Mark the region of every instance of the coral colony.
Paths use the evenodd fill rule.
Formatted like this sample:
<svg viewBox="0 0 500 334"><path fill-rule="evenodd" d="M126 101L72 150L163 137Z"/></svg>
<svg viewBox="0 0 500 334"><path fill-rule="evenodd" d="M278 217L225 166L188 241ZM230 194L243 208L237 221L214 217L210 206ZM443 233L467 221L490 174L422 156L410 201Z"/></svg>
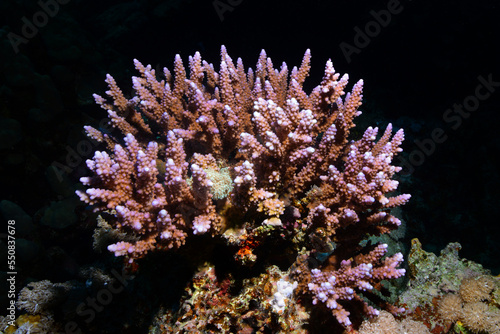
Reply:
<svg viewBox="0 0 500 334"><path fill-rule="evenodd" d="M109 74L106 79L109 99L95 95L95 100L108 113L113 129L104 132L86 125L88 136L106 145L108 149L97 152L86 164L93 174L80 180L88 189L77 192L81 200L94 206L97 211L113 213L114 218L109 223L120 239L108 246L108 250L132 263L153 251L181 248L190 239L204 235L223 241L233 253L236 263L249 266L260 260L258 250L280 240L294 250L297 259L289 271L276 282L277 291L272 302L274 311L280 313L289 299L302 295L301 302L309 303L309 307L326 309L346 328L351 328L354 312L370 316L379 315L378 306L398 311L374 297L381 281L402 277L406 270L397 268L403 260L401 253L386 257L387 245L362 242L370 236L379 236L397 228L401 221L391 214L391 209L406 203L411 196L407 194L390 196L399 183L391 178L402 169L391 164L404 138L403 129L393 134L391 124L378 136L378 128L369 127L357 141L349 138L362 98L363 80L357 81L350 94L343 92L348 83L348 74L339 76L328 59L321 83L308 94L302 89L310 69L310 50L306 51L301 66L290 71L284 62L278 70L263 50L254 69L245 69L241 58L234 62L222 46L219 71L214 65L202 60L199 52L189 58L189 76L179 55L175 57L173 72L164 67L162 74L134 59L135 66L140 75L132 78L134 95L128 100Z"/></svg>

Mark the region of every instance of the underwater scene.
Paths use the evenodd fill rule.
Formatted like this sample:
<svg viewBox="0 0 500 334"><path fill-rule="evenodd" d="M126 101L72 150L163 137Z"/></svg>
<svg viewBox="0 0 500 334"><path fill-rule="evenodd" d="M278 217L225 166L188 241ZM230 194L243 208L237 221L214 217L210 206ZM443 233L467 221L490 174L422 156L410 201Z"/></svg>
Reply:
<svg viewBox="0 0 500 334"><path fill-rule="evenodd" d="M443 334L500 333L500 136L499 5L491 0L440 2L409 0L356 1L170 0L89 1L75 0L1 0L0 5L0 265L0 334L224 333Z"/></svg>

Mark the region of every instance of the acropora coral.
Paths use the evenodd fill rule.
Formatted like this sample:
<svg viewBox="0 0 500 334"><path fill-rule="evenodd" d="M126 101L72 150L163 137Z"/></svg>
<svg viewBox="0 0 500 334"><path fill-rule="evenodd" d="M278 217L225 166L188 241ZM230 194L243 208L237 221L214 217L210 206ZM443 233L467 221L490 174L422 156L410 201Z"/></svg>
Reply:
<svg viewBox="0 0 500 334"><path fill-rule="evenodd" d="M80 179L89 188L77 192L81 200L93 206L95 210L112 212L111 227L125 238L107 246L108 250L132 263L155 250L179 249L190 239L204 234L226 243L228 251L234 251L234 261L251 266L259 261L259 250L280 241L298 258L282 286L291 297L301 295L303 302L332 313L345 328L352 328L351 311L373 316L379 315L376 305L399 311L373 297L372 290L382 288L380 281L401 277L406 271L398 267L404 259L400 253L387 257L387 244L360 243L369 236L385 234L397 228L402 222L391 214L391 209L407 203L409 194L393 194L399 186L394 177L402 168L391 165L395 155L402 151L403 129L394 132L390 123L380 136L378 127L368 127L358 140L351 139L350 134L361 111L363 80L358 81L349 93L345 93L349 75L339 76L328 59L321 83L308 94L303 85L309 75L311 54L307 49L300 66L290 69L284 62L278 69L262 50L255 69L245 68L240 57L235 63L222 46L219 69L202 59L198 52L189 58L189 76L179 54L175 58L173 72L166 68L160 73L134 59L139 76L132 77L133 95L128 99L110 74L106 76L108 99L95 94L95 100L108 114L110 127L104 130L85 126L86 133L104 147L86 162L93 175ZM294 286L293 293L285 288Z"/></svg>

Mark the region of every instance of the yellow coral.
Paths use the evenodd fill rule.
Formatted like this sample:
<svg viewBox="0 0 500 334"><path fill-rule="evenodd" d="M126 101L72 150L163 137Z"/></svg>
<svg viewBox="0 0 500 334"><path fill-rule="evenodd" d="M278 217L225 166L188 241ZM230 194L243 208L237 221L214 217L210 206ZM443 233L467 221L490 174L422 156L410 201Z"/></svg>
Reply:
<svg viewBox="0 0 500 334"><path fill-rule="evenodd" d="M467 278L462 281L458 294L451 294L444 297L440 302L438 312L443 319L455 322L455 332L460 333L465 333L469 331L476 333L500 334L500 311L492 300L492 296L498 289L495 281L493 277L488 275L482 275L474 277Z"/></svg>
<svg viewBox="0 0 500 334"><path fill-rule="evenodd" d="M486 331L489 327L489 318L488 305L479 301L474 303L466 303L463 308L462 319L467 328L477 333L477 332Z"/></svg>
<svg viewBox="0 0 500 334"><path fill-rule="evenodd" d="M475 277L467 278L463 280L459 291L460 295L465 302L470 302L487 301L491 300L491 293L495 287L495 283L493 280L493 278L487 275L482 275Z"/></svg>
<svg viewBox="0 0 500 334"><path fill-rule="evenodd" d="M39 324L41 317L40 315L33 315L23 314L25 315L20 315L16 320L14 326L10 326L5 330L5 334L11 334L15 333L18 329L20 327L24 325L32 325L29 327L35 327Z"/></svg>
<svg viewBox="0 0 500 334"><path fill-rule="evenodd" d="M461 298L457 295L453 294L449 294L444 297L441 301L439 305L438 312L443 319L448 320L453 322L458 320L461 316L462 312L462 307L463 303Z"/></svg>
<svg viewBox="0 0 500 334"><path fill-rule="evenodd" d="M211 168L204 169L205 172L208 178L212 183L211 188L210 186L210 191L212 195L215 200L223 199L227 197L233 189L233 182L229 172L229 168L225 167L226 168L219 168L215 169Z"/></svg>

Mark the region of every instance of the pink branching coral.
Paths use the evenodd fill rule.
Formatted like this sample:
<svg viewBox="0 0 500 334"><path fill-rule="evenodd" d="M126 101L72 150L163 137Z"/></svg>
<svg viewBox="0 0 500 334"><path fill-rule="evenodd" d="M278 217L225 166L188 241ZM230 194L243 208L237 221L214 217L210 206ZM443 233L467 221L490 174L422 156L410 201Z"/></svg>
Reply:
<svg viewBox="0 0 500 334"><path fill-rule="evenodd" d="M401 277L405 273L405 269L395 269L403 260L402 254L399 253L391 257L387 257L382 265L380 265L380 259L385 255L387 248L387 244L380 244L373 250L368 255L364 260L358 260L357 264L354 268L351 260L343 260L340 265L339 269L332 271L313 269L311 271L312 282L308 284L308 288L314 294L313 301L313 305L319 301L323 302L332 312L340 323L346 326L350 326L351 322L349 318L349 314L337 301L342 300L346 301L355 300L361 301L364 307L364 312L369 315L374 316L379 315L379 311L365 303L355 291L368 291L373 289L371 283L380 281L384 279L389 279Z"/></svg>
<svg viewBox="0 0 500 334"><path fill-rule="evenodd" d="M396 267L403 261L400 253L385 259L386 245L359 246L367 235L382 235L398 227L401 222L389 213L391 209L406 203L411 197L407 194L390 197L399 184L391 178L402 168L390 165L404 138L403 129L393 134L391 125L378 137L378 128L369 127L358 141L351 141L349 135L361 105L363 81L356 82L351 93L344 94L349 75L337 75L329 59L321 83L308 94L302 89L310 68L310 51L306 51L301 66L290 71L284 62L277 70L262 50L255 69L246 70L240 58L234 63L222 46L219 70L202 59L199 53L189 58L189 77L179 55L175 59L173 73L164 67L161 81L153 68L134 61L140 76L132 78L134 95L127 99L109 74L106 79L110 101L95 94L96 102L107 111L114 132L102 132L89 126L84 127L90 137L107 145L107 151L97 152L86 164L94 174L81 180L89 189L77 193L83 201L94 206L96 210L114 210L116 218L112 226L134 237L108 246L109 250L132 261L153 250L180 247L192 236L206 233L223 238L241 249L235 257L243 262L256 261L253 251L266 241L266 236L276 231L296 245L295 249L308 248L310 256L323 251L336 260L315 268L308 268L295 276L309 287L301 289L312 296L314 303L322 302L344 326L350 326L349 313L339 303L362 298L355 292L371 290L380 280L400 277L405 271ZM364 301L366 314L374 315L378 312ZM230 236L230 230L240 230Z"/></svg>

